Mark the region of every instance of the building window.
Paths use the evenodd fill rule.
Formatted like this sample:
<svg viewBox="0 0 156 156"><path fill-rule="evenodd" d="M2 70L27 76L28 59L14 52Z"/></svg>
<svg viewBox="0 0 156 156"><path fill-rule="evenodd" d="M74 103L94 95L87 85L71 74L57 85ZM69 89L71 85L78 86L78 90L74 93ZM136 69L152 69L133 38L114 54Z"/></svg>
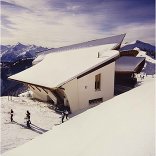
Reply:
<svg viewBox="0 0 156 156"><path fill-rule="evenodd" d="M89 100L89 104L91 105L94 104L98 104L102 102L103 102L103 98L99 98L95 99Z"/></svg>
<svg viewBox="0 0 156 156"><path fill-rule="evenodd" d="M95 90L97 91L101 89L101 74L99 74L95 76Z"/></svg>

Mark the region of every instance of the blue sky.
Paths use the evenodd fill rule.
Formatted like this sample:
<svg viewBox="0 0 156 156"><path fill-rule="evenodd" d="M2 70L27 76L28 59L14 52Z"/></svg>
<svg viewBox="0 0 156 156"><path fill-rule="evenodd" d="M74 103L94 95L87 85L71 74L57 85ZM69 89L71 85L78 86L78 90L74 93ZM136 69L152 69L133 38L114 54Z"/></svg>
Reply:
<svg viewBox="0 0 156 156"><path fill-rule="evenodd" d="M125 42L130 42L138 39L149 43L154 44L155 42L155 1L153 0L33 0L2 0L1 3L1 37L2 35L1 44L14 44L18 42L21 42L25 44L33 44L51 47L55 47L72 44L94 39L101 38L113 35L117 35L123 33L127 33L125 40Z"/></svg>

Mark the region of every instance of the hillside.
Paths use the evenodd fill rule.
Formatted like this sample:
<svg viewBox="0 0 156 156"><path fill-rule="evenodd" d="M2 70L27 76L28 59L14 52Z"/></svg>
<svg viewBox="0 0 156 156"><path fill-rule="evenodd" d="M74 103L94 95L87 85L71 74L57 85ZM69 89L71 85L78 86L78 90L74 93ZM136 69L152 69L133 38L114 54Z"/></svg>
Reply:
<svg viewBox="0 0 156 156"><path fill-rule="evenodd" d="M32 99L28 97L12 97L12 100L6 96L2 96L0 100L1 100L1 110L0 114L1 118L1 152L3 153L27 142L31 140L39 135L44 133L53 128L54 124L59 124L61 120L59 117L60 117L60 115L55 113L53 110L49 109L48 104L46 103L37 101ZM28 129L26 125L26 120L24 119L26 116L26 111L29 110L31 114L32 129ZM14 112L14 116L13 118L15 122L11 123L10 120L10 115L9 113L12 108Z"/></svg>
<svg viewBox="0 0 156 156"><path fill-rule="evenodd" d="M85 155L86 156L98 156L96 155L117 156L154 156L154 105L155 101L154 86L154 82L152 79L138 87L130 91L120 95L99 105L80 114L72 118L68 121L58 126L46 133L21 146L3 154L3 156L21 156L21 154L24 156L34 154L32 155L42 156L44 155L49 156L53 155L62 156L66 155L79 156Z"/></svg>

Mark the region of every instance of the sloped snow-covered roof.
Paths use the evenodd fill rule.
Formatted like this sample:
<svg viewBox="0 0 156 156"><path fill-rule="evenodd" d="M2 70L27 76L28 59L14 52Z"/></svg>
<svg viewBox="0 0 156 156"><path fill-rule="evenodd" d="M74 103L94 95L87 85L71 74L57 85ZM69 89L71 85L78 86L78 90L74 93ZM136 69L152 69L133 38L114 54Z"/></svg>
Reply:
<svg viewBox="0 0 156 156"><path fill-rule="evenodd" d="M105 45L110 44L114 44L114 46L110 48L113 50L114 50L119 48L126 34L120 34L122 35L118 35L104 38L100 39L93 40L81 43L65 46L57 48L54 48L50 49L38 54L38 56L33 62L34 65L38 63L43 60L46 54L57 52L61 52L77 49L79 49L91 47Z"/></svg>
<svg viewBox="0 0 156 156"><path fill-rule="evenodd" d="M34 66L19 73L9 77L10 79L17 80L23 82L32 84L42 86L49 88L54 88L59 87L67 82L96 67L104 63L104 62L108 62L109 60L113 59L119 55L119 52L115 50L110 50L111 49L116 45L116 43L114 44L109 44L105 45L86 48L74 50L71 50L64 53L53 53L47 54L43 61ZM103 53L102 57L98 58L98 53ZM109 49L110 51L108 52Z"/></svg>
<svg viewBox="0 0 156 156"><path fill-rule="evenodd" d="M133 73L137 73L141 72L142 68L143 69L145 62L145 58L143 57L139 57L127 56L124 56L120 57L120 58L116 60L116 67L115 71L118 72L123 73L121 72Z"/></svg>
<svg viewBox="0 0 156 156"><path fill-rule="evenodd" d="M40 156L46 155L47 156L89 156L148 156L146 155L154 156L155 151L154 136L154 112L155 102L154 81L151 81L130 91L115 97L112 99L101 104L78 115L72 118L59 126L54 127L51 131L47 132L27 143L17 148L3 154L3 156L27 156L31 155Z"/></svg>
<svg viewBox="0 0 156 156"><path fill-rule="evenodd" d="M46 50L45 53L46 54L53 52L68 51L68 50L77 49L89 47L99 46L101 45L112 44L117 43L112 49L118 48L116 47L121 44L126 34L119 34L121 35L117 35L104 38L93 40L89 41L76 44L65 46L57 48L53 48L49 50Z"/></svg>

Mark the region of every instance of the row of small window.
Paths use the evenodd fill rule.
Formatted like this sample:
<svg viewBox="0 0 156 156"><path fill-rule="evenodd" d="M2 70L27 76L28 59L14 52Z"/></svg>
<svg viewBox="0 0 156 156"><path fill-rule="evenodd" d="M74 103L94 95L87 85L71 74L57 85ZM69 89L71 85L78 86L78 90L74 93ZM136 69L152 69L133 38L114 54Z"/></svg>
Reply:
<svg viewBox="0 0 156 156"><path fill-rule="evenodd" d="M103 102L103 98L99 98L95 99L89 100L89 104L95 104Z"/></svg>

